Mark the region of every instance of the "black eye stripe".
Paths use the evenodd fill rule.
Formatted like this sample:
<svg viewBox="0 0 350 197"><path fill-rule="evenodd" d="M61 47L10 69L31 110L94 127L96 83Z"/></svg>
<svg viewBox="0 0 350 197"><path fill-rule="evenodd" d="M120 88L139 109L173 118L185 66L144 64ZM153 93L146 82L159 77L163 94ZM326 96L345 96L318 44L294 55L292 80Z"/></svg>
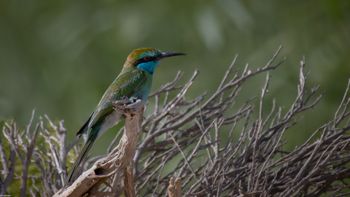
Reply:
<svg viewBox="0 0 350 197"><path fill-rule="evenodd" d="M137 60L135 65L139 65L137 64L148 62L157 60L157 57L152 57L148 56L143 58L142 58L138 60Z"/></svg>

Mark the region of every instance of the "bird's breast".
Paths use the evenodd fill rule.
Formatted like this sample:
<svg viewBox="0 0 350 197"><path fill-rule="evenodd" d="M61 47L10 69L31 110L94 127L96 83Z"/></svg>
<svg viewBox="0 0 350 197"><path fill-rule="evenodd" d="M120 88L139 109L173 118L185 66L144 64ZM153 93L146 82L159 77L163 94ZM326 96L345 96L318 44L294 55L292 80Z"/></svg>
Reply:
<svg viewBox="0 0 350 197"><path fill-rule="evenodd" d="M147 84L148 83L144 84L142 88L139 88L141 89L137 92L136 92L135 96L145 102L145 100L146 102L151 88L151 83Z"/></svg>
<svg viewBox="0 0 350 197"><path fill-rule="evenodd" d="M121 113L115 110L112 113L107 116L106 117L103 122L100 129L99 136L101 135L107 130L116 125L119 121L121 117Z"/></svg>

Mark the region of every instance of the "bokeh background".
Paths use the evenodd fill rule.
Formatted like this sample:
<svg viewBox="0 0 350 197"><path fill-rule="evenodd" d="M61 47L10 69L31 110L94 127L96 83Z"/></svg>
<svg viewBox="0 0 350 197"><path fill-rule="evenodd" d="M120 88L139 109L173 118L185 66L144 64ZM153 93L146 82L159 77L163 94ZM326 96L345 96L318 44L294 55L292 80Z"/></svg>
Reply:
<svg viewBox="0 0 350 197"><path fill-rule="evenodd" d="M156 0L140 1L117 1L107 0L93 1L79 0L75 1L63 0L56 1L38 0L1 0L0 5L0 119L15 119L23 124L27 122L34 107L39 114L47 114L55 120L64 119L67 128L72 134L76 132L94 108L106 88L119 72L127 54L134 48L143 47L154 47L164 50L186 52L188 56L164 60L156 73L153 89L155 89L175 76L177 70L183 70L188 77L195 69L200 69L200 75L191 91L193 97L204 91L212 91L220 80L225 70L236 54L239 54L238 64L242 66L247 62L254 67L264 64L280 44L284 47L281 56L286 56L287 60L282 67L272 73L271 89L269 98L275 98L278 103L283 106L290 104L296 92L299 59L305 56L309 73L310 84L319 84L324 97L318 107L311 112L309 116L302 117L294 132L286 133L291 147L308 135L306 131L315 128L331 116L340 100L347 81L350 76L350 0L264 0L201 0L187 1L183 0L171 1ZM258 77L241 96L243 100L257 95L263 84L263 77Z"/></svg>

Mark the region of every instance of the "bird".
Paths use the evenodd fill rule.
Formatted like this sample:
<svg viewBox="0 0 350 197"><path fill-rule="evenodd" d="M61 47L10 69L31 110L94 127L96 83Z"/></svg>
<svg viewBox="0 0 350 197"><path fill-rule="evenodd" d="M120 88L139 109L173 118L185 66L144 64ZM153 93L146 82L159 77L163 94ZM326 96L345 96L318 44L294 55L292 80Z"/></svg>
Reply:
<svg viewBox="0 0 350 197"><path fill-rule="evenodd" d="M135 98L139 100L144 104L147 100L152 84L153 75L161 59L181 55L185 55L185 53L160 51L160 50L153 48L139 48L132 51L127 57L120 73L108 87L97 105L97 106L85 123L76 134L78 139L84 134L88 137L79 155L74 163L71 171L68 177L67 184L72 183L76 179L79 174L78 170L81 163L85 158L92 147L96 139L104 133L105 131L114 126L122 119L122 113L113 108L113 103L126 98Z"/></svg>

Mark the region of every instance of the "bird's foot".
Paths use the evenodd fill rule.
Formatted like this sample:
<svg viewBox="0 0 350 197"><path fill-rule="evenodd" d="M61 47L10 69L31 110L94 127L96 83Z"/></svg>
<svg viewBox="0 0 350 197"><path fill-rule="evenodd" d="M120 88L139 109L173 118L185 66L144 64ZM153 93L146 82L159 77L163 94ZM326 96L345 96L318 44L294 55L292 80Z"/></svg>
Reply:
<svg viewBox="0 0 350 197"><path fill-rule="evenodd" d="M141 100L136 97L130 97L130 98L125 96L123 97L119 100L115 101L114 103L118 105L127 105L137 102L137 100Z"/></svg>
<svg viewBox="0 0 350 197"><path fill-rule="evenodd" d="M130 103L131 104L135 103L142 100L138 99L140 98L135 97L131 97L128 99Z"/></svg>
<svg viewBox="0 0 350 197"><path fill-rule="evenodd" d="M128 100L131 102L127 104L127 108L132 109L134 109L136 111L143 107L144 103L142 100L135 97L132 97Z"/></svg>
<svg viewBox="0 0 350 197"><path fill-rule="evenodd" d="M113 103L114 109L120 111L124 112L125 113L130 113L139 111L143 106L144 104L142 100L135 97L126 98L128 97L126 97L121 100L119 100Z"/></svg>

